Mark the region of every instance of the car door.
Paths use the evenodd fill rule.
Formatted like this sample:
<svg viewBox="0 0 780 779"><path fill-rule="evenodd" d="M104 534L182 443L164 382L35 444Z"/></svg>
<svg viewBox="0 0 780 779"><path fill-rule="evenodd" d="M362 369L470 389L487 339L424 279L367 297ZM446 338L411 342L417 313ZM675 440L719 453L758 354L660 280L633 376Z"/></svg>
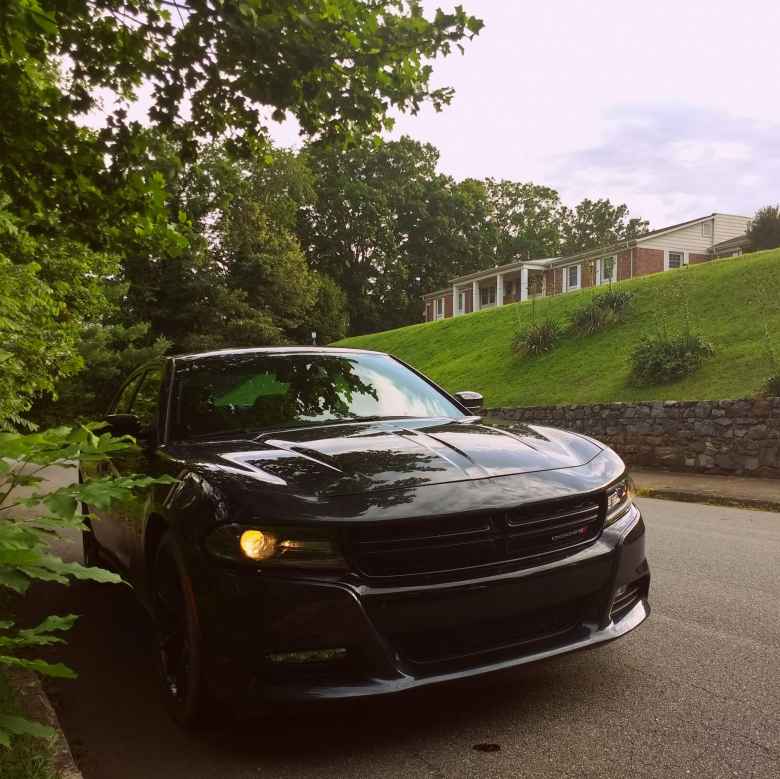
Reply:
<svg viewBox="0 0 780 779"><path fill-rule="evenodd" d="M159 415L162 374L162 368L155 366L145 372L135 393L128 412L138 417L141 431L137 437L138 449L112 458L113 466L120 475L155 475L154 459L159 436ZM149 490L139 490L132 497L118 506L115 516L117 520L117 539L116 556L118 561L125 570L130 571L143 531L143 527L149 495Z"/></svg>
<svg viewBox="0 0 780 779"><path fill-rule="evenodd" d="M113 557L117 557L119 549L122 530L122 523L121 519L122 507L114 503L106 510L101 510L89 506L90 511L96 518L92 523L92 530L99 545ZM108 415L129 413L139 387L146 372L139 372L132 376L125 384L119 392L108 410ZM85 476L94 477L107 476L113 468L113 462L102 462L94 466L83 466L82 471Z"/></svg>

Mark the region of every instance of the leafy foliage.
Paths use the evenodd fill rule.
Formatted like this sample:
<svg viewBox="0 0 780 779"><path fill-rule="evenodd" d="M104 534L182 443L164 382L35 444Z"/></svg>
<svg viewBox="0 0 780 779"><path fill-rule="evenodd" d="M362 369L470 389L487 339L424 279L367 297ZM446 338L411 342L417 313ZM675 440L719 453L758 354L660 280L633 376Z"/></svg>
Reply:
<svg viewBox="0 0 780 779"><path fill-rule="evenodd" d="M131 439L120 439L99 431L99 426L92 425L75 429L64 427L27 434L12 432L0 433L0 587L21 594L25 593L33 580L67 584L72 578L105 582L120 582L119 576L101 569L63 561L48 550L52 534L64 529L87 530L80 502L103 510L114 502L127 500L136 490L171 481L167 476L157 479L133 476L122 477L106 476L50 490L46 488L41 472L52 466L66 466L76 460L87 462L101 461L136 448ZM60 663L53 663L19 654L22 650L62 643L61 633L68 630L77 618L73 615L57 616L51 615L32 628L21 628L10 620L0 620L0 666L27 668L46 675L68 678L74 676L74 672ZM14 718L0 718L0 744L7 744L12 734L35 733L37 726Z"/></svg>
<svg viewBox="0 0 780 779"><path fill-rule="evenodd" d="M648 222L640 218L629 218L629 208L624 204L614 205L607 199L590 200L586 198L573 209L564 208L561 218L561 231L560 254L566 256L628 240L635 238L647 232L649 226Z"/></svg>
<svg viewBox="0 0 780 779"><path fill-rule="evenodd" d="M696 372L706 359L714 355L714 346L700 334L694 333L682 333L674 335L659 334L653 337L643 339L636 345L631 354L631 380L639 386L669 383Z"/></svg>
<svg viewBox="0 0 780 779"><path fill-rule="evenodd" d="M634 294L626 290L609 287L607 291L594 294L587 304L575 310L572 315L572 327L574 331L582 335L591 335L608 327L624 320L627 310L633 300Z"/></svg>
<svg viewBox="0 0 780 779"><path fill-rule="evenodd" d="M225 3L214 0L70 0L65 8L60 0L9 0L3 16L16 27L15 47L18 55L45 59L50 53L70 59L68 108L82 113L96 107L96 88L105 88L121 97L107 128L106 137L123 144L131 127L123 101L133 102L141 85L152 86L150 120L172 137L176 137L185 151L192 150L198 138L218 137L233 128L236 138L252 138L263 131L264 107L270 107L273 120L282 121L288 112L296 117L304 132L346 138L357 132L374 132L389 126L388 108L414 112L428 99L438 110L452 99L450 88L430 88L431 59L448 53L479 32L483 24L458 7L450 13L439 11L429 20L417 0L304 0L294 3L283 0L231 0Z"/></svg>
<svg viewBox="0 0 780 779"><path fill-rule="evenodd" d="M766 250L780 247L780 205L773 206L769 205L759 210L751 221L747 234L752 251Z"/></svg>
<svg viewBox="0 0 780 779"><path fill-rule="evenodd" d="M330 276L346 293L351 332L366 332L420 320L420 296L455 275L480 268L491 245L484 188L479 182L469 181L459 183L436 172L438 153L432 146L404 137L397 141L384 143L372 137L345 151L315 143L306 150L306 161L314 176L315 201L300 208L298 234L312 267Z"/></svg>
<svg viewBox="0 0 780 779"><path fill-rule="evenodd" d="M512 341L512 350L519 355L539 356L552 350L561 336L563 329L559 321L552 318L546 318L538 322L534 321L527 327L517 332Z"/></svg>

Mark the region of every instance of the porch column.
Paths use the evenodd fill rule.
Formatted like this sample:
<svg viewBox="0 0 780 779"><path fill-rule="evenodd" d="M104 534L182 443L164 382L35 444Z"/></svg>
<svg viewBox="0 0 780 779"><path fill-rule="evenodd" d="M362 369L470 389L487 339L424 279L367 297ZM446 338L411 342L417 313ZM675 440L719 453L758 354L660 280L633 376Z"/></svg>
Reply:
<svg viewBox="0 0 780 779"><path fill-rule="evenodd" d="M479 282L476 280L472 282L472 311L480 311L480 305Z"/></svg>
<svg viewBox="0 0 780 779"><path fill-rule="evenodd" d="M504 293L503 278L503 274L498 273L496 277L496 306L499 307L503 305Z"/></svg>
<svg viewBox="0 0 780 779"><path fill-rule="evenodd" d="M454 284L452 288L453 304L453 317L460 315L463 312L458 309L458 292L457 288Z"/></svg>
<svg viewBox="0 0 780 779"><path fill-rule="evenodd" d="M529 272L527 266L523 265L520 271L520 302L525 302L528 298L528 276Z"/></svg>

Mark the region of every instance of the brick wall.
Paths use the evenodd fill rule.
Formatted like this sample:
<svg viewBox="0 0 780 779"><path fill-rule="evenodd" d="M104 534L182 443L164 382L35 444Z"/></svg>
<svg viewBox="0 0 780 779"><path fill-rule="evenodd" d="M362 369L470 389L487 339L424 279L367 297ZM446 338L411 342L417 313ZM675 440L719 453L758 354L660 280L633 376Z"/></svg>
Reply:
<svg viewBox="0 0 780 779"><path fill-rule="evenodd" d="M780 477L780 398L710 401L656 401L650 402L491 409L489 416L506 424L529 423L563 428L587 434L613 447L628 464L661 467L712 473Z"/></svg>
<svg viewBox="0 0 780 779"><path fill-rule="evenodd" d="M596 261L586 261L581 264L581 288L587 288L595 286L596 278Z"/></svg>
<svg viewBox="0 0 780 779"><path fill-rule="evenodd" d="M473 311L473 289L467 289L465 293L465 298L464 302L465 308L465 312L469 313Z"/></svg>
<svg viewBox="0 0 780 779"><path fill-rule="evenodd" d="M713 258L706 254L689 253L688 258L689 264L697 264L708 261Z"/></svg>
<svg viewBox="0 0 780 779"><path fill-rule="evenodd" d="M634 277L664 271L664 251L660 249L649 249L640 247L635 249L634 268Z"/></svg>
<svg viewBox="0 0 780 779"><path fill-rule="evenodd" d="M563 285L563 270L559 268L560 269L550 269L545 271L545 277L546 295L556 295L562 293Z"/></svg>
<svg viewBox="0 0 780 779"><path fill-rule="evenodd" d="M617 274L618 281L629 279L631 276L631 250L618 254L618 265Z"/></svg>
<svg viewBox="0 0 780 779"><path fill-rule="evenodd" d="M453 317L453 296L451 292L444 296L444 313L445 317Z"/></svg>

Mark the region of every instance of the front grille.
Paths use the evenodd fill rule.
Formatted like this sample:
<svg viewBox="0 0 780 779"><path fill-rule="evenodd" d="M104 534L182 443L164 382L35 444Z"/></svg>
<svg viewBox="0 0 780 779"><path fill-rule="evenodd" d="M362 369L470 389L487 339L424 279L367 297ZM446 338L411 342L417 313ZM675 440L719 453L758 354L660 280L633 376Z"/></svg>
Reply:
<svg viewBox="0 0 780 779"><path fill-rule="evenodd" d="M557 556L568 556L593 543L602 531L604 513L604 496L600 495L586 498L569 499L526 505L506 511L398 521L361 526L352 530L348 542L348 551L354 568L368 578L391 578L462 572L470 573L476 568L512 565L519 567Z"/></svg>
<svg viewBox="0 0 780 779"><path fill-rule="evenodd" d="M634 583L621 593L614 598L610 612L610 617L615 623L619 620L631 610L642 597L641 587L639 583Z"/></svg>
<svg viewBox="0 0 780 779"><path fill-rule="evenodd" d="M515 615L510 618L455 625L451 627L390 636L391 641L406 661L420 665L465 660L476 655L512 650L524 645L555 643L576 630L582 620L583 603L576 601L557 606Z"/></svg>

